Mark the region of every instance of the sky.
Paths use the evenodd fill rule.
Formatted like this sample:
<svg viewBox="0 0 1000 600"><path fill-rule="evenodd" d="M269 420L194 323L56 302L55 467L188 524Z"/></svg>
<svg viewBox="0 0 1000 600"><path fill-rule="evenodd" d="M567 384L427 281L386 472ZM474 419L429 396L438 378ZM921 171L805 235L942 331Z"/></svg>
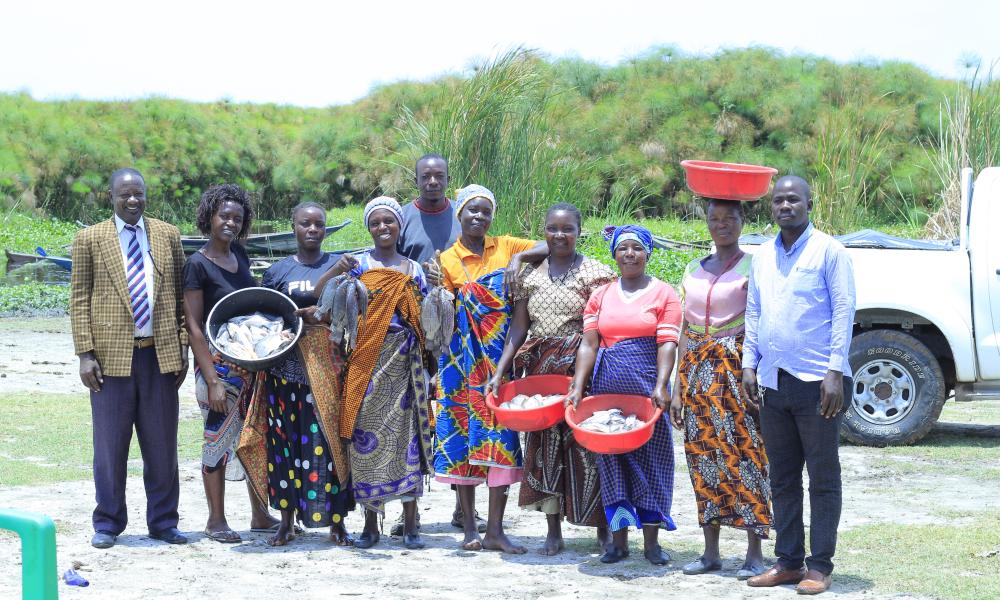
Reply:
<svg viewBox="0 0 1000 600"><path fill-rule="evenodd" d="M850 62L875 59L912 62L941 77L967 77L969 59L981 59L987 66L1000 58L1000 2L993 0L844 0L840 2L696 0L524 1L338 1L258 0L91 1L7 0L0 7L0 92L26 92L36 99L127 99L160 96L199 101L228 101L323 106L349 103L367 94L376 85L405 80L425 80L466 71L476 62L521 45L554 58L572 56L611 66L658 45L672 45L689 54L712 54L720 49L763 46Z"/></svg>

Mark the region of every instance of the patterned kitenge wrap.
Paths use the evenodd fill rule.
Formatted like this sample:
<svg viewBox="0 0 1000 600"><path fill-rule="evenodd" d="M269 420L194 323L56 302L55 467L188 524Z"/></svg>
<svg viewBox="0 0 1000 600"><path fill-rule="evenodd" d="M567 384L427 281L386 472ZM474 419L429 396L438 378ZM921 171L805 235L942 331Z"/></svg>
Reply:
<svg viewBox="0 0 1000 600"><path fill-rule="evenodd" d="M597 454L597 462L606 517L612 532L632 526L658 525L670 530L677 529L670 516L673 486L674 456L667 413L664 413L654 427L654 433L649 442L632 452L617 455ZM648 396L652 394L657 378L657 358L658 348L655 337L641 337L621 341L610 347L599 349L591 383L590 394L626 394Z"/></svg>
<svg viewBox="0 0 1000 600"><path fill-rule="evenodd" d="M752 531L761 538L767 538L771 521L769 471L764 445L756 417L748 411L740 393L741 379L742 334L716 338L687 329L687 347L679 366L679 381L684 408L684 427L685 453L696 498L700 526L725 525Z"/></svg>
<svg viewBox="0 0 1000 600"><path fill-rule="evenodd" d="M236 450L254 389L255 375L223 359L219 353L210 345L215 370L225 389L227 411L222 413L211 410L208 404L208 387L200 368L196 364L195 373L195 396L203 417L204 423L202 458L202 470L208 474L224 467L226 479L236 481L245 479L245 471L237 457Z"/></svg>
<svg viewBox="0 0 1000 600"><path fill-rule="evenodd" d="M377 336L379 352L370 371L370 378L354 422L349 452L355 498L366 508L384 515L384 503L397 498L421 496L423 492L423 477L429 474L432 457L432 434L427 403L428 385L423 357L423 343L420 331L419 292L412 278L396 270L377 268L362 273L360 278L369 290L373 299L364 322L359 329L358 348L371 342L370 337ZM395 313L399 318L384 329L370 325L385 320L382 311L388 311L389 320ZM357 354L357 350L348 358L349 378ZM397 285L401 279L407 283L403 286Z"/></svg>
<svg viewBox="0 0 1000 600"><path fill-rule="evenodd" d="M296 511L299 520L309 527L322 527L341 522L348 511L355 507L348 481L350 476L345 448L338 433L342 381L345 369L344 361L339 349L330 342L327 328L322 326L306 326L296 348L295 356L263 376L254 394L239 443L238 454L248 473L251 488L262 502L267 501L276 509Z"/></svg>
<svg viewBox="0 0 1000 600"><path fill-rule="evenodd" d="M350 439L354 433L354 422L363 400L369 389L373 372L380 357L385 337L394 316L398 314L403 321L410 323L419 339L419 345L424 346L423 332L420 326L420 307L421 295L413 278L399 271L386 268L376 268L365 271L359 277L369 291L369 301L365 318L359 324L357 341L348 361L347 377L344 386L344 403L340 426L340 436Z"/></svg>
<svg viewBox="0 0 1000 600"><path fill-rule="evenodd" d="M435 473L448 478L475 484L486 480L487 467L521 468L522 457L517 433L500 425L485 403L485 388L495 371L497 362L501 356L508 327L510 310L503 293L503 270L497 270L459 288L456 294L456 328L450 346L439 362L437 398L439 405L436 421L437 442L434 460Z"/></svg>
<svg viewBox="0 0 1000 600"><path fill-rule="evenodd" d="M564 422L543 431L525 433L525 472L520 490L519 505L523 507L541 506L552 497L558 502L558 514L564 515L570 523L588 526L601 526L606 524L600 498L600 483L594 454L575 443L573 432ZM515 357L515 373L520 376L549 374L573 376L577 352L582 337L579 333L570 336L534 338L526 342Z"/></svg>

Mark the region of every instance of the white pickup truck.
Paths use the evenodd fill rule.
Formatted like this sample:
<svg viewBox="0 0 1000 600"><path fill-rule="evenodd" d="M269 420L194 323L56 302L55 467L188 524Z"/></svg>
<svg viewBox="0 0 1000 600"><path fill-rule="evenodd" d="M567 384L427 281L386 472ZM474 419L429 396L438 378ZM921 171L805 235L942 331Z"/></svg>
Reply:
<svg viewBox="0 0 1000 600"><path fill-rule="evenodd" d="M985 168L974 182L971 168L961 172L961 215L960 238L953 242L934 242L900 239L870 231L839 237L853 259L857 291L857 309L850 358L854 381L853 395L850 399L842 433L851 442L878 446L911 444L922 438L938 420L945 401L952 392L958 401L1000 397L1000 180L1000 167ZM748 251L760 236L747 236Z"/></svg>

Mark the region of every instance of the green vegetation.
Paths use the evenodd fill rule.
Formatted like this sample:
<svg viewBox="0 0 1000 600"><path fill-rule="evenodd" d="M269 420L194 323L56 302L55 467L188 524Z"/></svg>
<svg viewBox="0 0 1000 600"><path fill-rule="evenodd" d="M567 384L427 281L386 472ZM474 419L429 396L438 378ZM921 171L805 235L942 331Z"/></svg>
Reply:
<svg viewBox="0 0 1000 600"><path fill-rule="evenodd" d="M1000 513L994 510L976 514L972 523L949 523L909 526L887 523L865 526L839 533L837 565L835 581L852 587L850 579L876 583L876 591L902 592L952 600L976 600L1000 597L1000 580L995 576L1000 570L1000 534L994 524L1000 520Z"/></svg>
<svg viewBox="0 0 1000 600"><path fill-rule="evenodd" d="M0 286L0 316L13 316L23 314L54 313L62 313L68 310L70 291L68 286L47 285L39 282L31 282L16 285Z"/></svg>
<svg viewBox="0 0 1000 600"><path fill-rule="evenodd" d="M5 425L3 434L0 438L0 479L5 486L30 485L91 478L93 456L90 399L86 394L55 394L15 393L6 396ZM180 461L200 458L202 425L199 417L180 420L179 433ZM129 459L140 459L137 441L133 435ZM130 464L130 475L141 475L141 464Z"/></svg>
<svg viewBox="0 0 1000 600"><path fill-rule="evenodd" d="M995 102L1000 84L986 77L963 84L937 79L912 65L892 62L847 64L760 48L723 51L710 56L691 56L663 46L608 68L577 59L548 60L517 50L473 70L467 78L449 77L426 83L400 83L379 87L354 104L323 109L225 103L200 104L157 98L128 102L36 101L23 94L0 95L0 205L92 222L110 213L103 189L110 170L131 163L145 172L150 186L150 213L174 222L189 222L201 190L226 180L246 186L259 196L262 218L285 219L291 205L306 197L334 207L355 204L380 193L412 198L412 162L424 151L448 153L453 165L453 188L477 180L496 189L502 207L499 233L535 231L538 213L554 200L571 200L599 215L687 216L701 209L685 188L679 160L697 158L762 163L806 176L816 184L820 224L836 232L902 220L918 227L940 205L942 184L938 172L950 180L955 169L940 162L942 115L951 115L957 90L975 89L968 109L967 137L986 149L995 148L998 120ZM968 162L978 167L995 159L970 152Z"/></svg>

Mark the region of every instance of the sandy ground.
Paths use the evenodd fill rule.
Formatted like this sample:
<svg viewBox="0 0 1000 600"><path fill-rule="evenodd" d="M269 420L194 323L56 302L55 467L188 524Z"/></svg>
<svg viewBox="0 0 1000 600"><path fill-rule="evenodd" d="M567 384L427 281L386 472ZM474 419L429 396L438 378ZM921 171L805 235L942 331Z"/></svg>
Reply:
<svg viewBox="0 0 1000 600"><path fill-rule="evenodd" d="M142 478L129 479L128 498L131 524L114 549L102 551L90 547L93 483L87 480L54 485L0 489L0 506L27 508L53 516L58 526L58 567L61 573L76 561L83 563L81 574L92 583L87 589L59 585L62 598L257 598L300 593L315 597L504 598L597 598L616 597L703 598L797 598L793 588L755 590L734 579L744 548L742 533L723 530L724 571L701 577L683 576L679 567L698 556L701 541L690 484L685 471L677 472L673 515L680 529L661 533L661 543L675 558L668 567L651 567L642 557L633 535L633 557L616 565L601 565L591 530L566 525L567 551L556 557L543 557L533 552L543 541L545 528L543 516L518 509L512 499L506 521L509 532L530 548L528 554L520 556L458 550L459 532L448 524L455 499L449 488L435 483L420 504L426 550L407 552L399 540L385 536L379 545L366 551L334 547L325 541L324 530L310 530L284 549L267 547L264 535L248 532L249 511L244 484L231 482L226 493L231 526L243 532L244 543L224 546L201 535L207 514L197 461L181 464L181 529L190 535L191 544L173 547L145 537ZM849 446L842 449L845 502L841 530L879 521L924 523L943 508L972 513L995 501L991 490L970 479L944 475L909 476L890 481L873 464L871 452ZM65 318L18 322L0 321L0 381L3 391L40 389L36 381L44 379L46 392L81 392ZM21 564L16 538L0 533L0 597L17 598ZM872 582L850 578L835 579L830 598L903 598L874 593ZM196 411L189 386L182 396L183 412ZM363 521L357 511L348 518L348 528L359 533ZM398 504L389 506L387 522L399 515ZM479 491L479 511L486 513L484 489ZM678 462L683 465L683 448L675 446ZM773 543L765 542L765 555L773 555Z"/></svg>

